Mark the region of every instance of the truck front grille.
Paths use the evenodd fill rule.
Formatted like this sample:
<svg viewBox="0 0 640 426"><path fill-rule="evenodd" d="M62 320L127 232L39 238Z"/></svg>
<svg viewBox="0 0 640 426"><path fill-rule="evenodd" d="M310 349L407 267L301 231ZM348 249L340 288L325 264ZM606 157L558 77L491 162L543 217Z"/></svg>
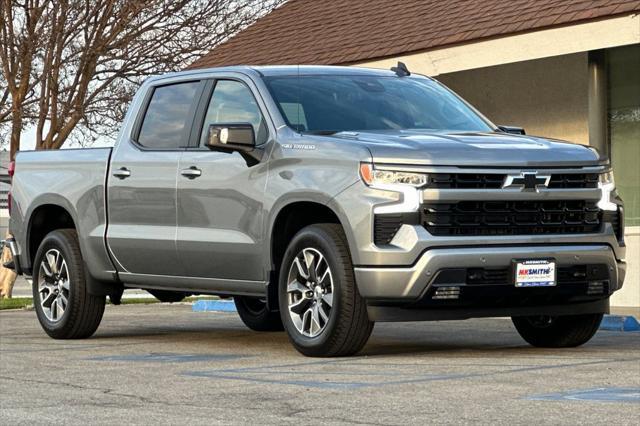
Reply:
<svg viewBox="0 0 640 426"><path fill-rule="evenodd" d="M429 175L429 180L426 187L432 189L501 189L507 176L506 174L486 173L475 174L471 173L436 173ZM598 182L598 174L594 173L571 173L566 174L552 174L549 183L548 188L553 189L572 189L597 188Z"/></svg>
<svg viewBox="0 0 640 426"><path fill-rule="evenodd" d="M433 202L422 204L421 219L422 224L432 235L441 236L523 235L550 234L594 233L601 230L602 214L595 202L574 200L569 201L465 201L454 203L443 203Z"/></svg>
<svg viewBox="0 0 640 426"><path fill-rule="evenodd" d="M505 180L506 176L505 174L456 174L458 173L446 174L439 173L437 174L430 174L429 177L428 188L444 189L497 189L501 188Z"/></svg>
<svg viewBox="0 0 640 426"><path fill-rule="evenodd" d="M597 188L599 178L598 174L592 173L586 174L552 174L548 187L551 189L557 189L559 188L564 189L573 188L571 189L579 188Z"/></svg>

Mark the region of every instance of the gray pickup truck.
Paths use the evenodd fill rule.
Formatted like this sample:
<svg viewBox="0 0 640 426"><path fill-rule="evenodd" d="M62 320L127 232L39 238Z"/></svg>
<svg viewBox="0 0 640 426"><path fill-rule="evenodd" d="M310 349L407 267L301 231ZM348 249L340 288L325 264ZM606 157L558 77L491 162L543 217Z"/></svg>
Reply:
<svg viewBox="0 0 640 426"><path fill-rule="evenodd" d="M401 64L390 71L345 67L288 66L219 68L184 72L147 79L133 101L114 148L18 153L14 167L9 245L17 272L33 277L34 304L41 327L54 339L87 338L97 331L107 298L118 305L124 288L143 288L163 301L177 301L192 293L233 297L241 319L255 331L286 330L294 347L307 356L342 356L356 353L365 345L376 321L450 320L492 316L511 317L520 336L536 347L570 347L585 343L593 336L609 306L609 296L621 287L625 275L622 204L616 193L609 162L590 147L525 135L523 129L496 126L459 97L432 78L413 75Z"/></svg>

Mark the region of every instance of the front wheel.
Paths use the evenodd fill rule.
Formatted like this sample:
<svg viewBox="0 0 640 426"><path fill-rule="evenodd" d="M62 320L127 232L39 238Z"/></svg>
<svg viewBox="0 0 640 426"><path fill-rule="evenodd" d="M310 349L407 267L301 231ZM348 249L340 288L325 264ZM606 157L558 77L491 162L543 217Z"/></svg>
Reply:
<svg viewBox="0 0 640 426"><path fill-rule="evenodd" d="M97 329L101 321L105 307L105 296L98 296L89 294L87 288L84 264L78 242L76 231L71 229L61 229L49 233L42 242L35 256L33 280L33 295L35 308L38 319L45 332L51 337L58 339L74 339L90 337Z"/></svg>
<svg viewBox="0 0 640 426"><path fill-rule="evenodd" d="M517 330L523 339L533 346L539 347L552 348L577 347L589 341L596 334L604 314L584 314L582 315L560 316L541 316L513 317L512 320Z"/></svg>
<svg viewBox="0 0 640 426"><path fill-rule="evenodd" d="M279 290L279 301L282 320L291 342L298 351L307 356L327 357L352 355L362 349L370 336L374 323L369 320L365 301L360 295L356 286L351 260L345 236L341 227L336 224L316 224L305 227L297 233L288 246L280 269Z"/></svg>

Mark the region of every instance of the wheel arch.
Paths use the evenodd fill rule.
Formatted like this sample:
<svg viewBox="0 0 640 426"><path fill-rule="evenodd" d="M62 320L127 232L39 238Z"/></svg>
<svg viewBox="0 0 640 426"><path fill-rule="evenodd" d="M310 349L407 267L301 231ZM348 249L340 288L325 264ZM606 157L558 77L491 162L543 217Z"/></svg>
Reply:
<svg viewBox="0 0 640 426"><path fill-rule="evenodd" d="M36 253L40 244L47 234L58 229L77 229L76 221L69 207L58 201L59 202L49 202L37 205L28 216L29 218L26 235L26 245L25 249L29 266L29 270L33 268Z"/></svg>
<svg viewBox="0 0 640 426"><path fill-rule="evenodd" d="M63 197L54 201L50 199L40 204L36 204L28 215L28 224L26 228L25 241L25 258L28 264L28 271L33 272L36 253L42 241L50 232L61 229L73 229L79 232L78 222L69 203ZM118 304L123 288L121 284L115 280L105 281L94 277L86 261L86 249L83 245L83 239L79 238L80 253L83 258L87 271L86 278L89 293L93 295L109 295L116 304Z"/></svg>
<svg viewBox="0 0 640 426"><path fill-rule="evenodd" d="M335 223L340 225L347 235L348 233L344 224L348 223L340 213L327 205L329 199L323 201L308 199L299 199L283 204L272 217L269 228L269 250L268 257L269 285L268 294L269 306L275 300L274 308L277 308L277 285L279 278L279 268L288 244L296 233L305 227L317 223ZM353 253L351 243L349 243L351 253Z"/></svg>

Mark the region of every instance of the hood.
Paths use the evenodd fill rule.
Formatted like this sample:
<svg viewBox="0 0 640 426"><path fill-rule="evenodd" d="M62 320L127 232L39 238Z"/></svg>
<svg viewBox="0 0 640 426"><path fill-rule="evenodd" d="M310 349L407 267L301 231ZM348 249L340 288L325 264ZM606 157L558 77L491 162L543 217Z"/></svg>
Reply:
<svg viewBox="0 0 640 426"><path fill-rule="evenodd" d="M408 131L355 132L341 132L331 136L335 138L356 140L365 145L371 152L374 162L385 163L422 165L453 166L542 167L589 166L601 164L607 160L600 156L597 151L585 146L561 141L529 136L500 133L471 133Z"/></svg>

